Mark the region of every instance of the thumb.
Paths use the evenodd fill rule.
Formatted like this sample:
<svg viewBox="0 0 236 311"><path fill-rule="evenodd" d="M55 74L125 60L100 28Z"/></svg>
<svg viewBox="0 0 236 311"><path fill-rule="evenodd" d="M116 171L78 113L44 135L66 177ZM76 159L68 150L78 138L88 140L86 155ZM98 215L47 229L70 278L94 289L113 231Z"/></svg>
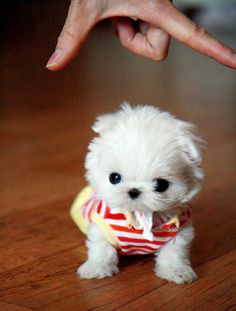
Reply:
<svg viewBox="0 0 236 311"><path fill-rule="evenodd" d="M96 23L98 20L98 16L97 12L94 8L86 6L84 1L80 1L72 0L66 21L57 43L56 48L54 52L49 59L46 68L53 71L59 70L63 68L74 59L78 52L83 42L86 38L91 29Z"/></svg>

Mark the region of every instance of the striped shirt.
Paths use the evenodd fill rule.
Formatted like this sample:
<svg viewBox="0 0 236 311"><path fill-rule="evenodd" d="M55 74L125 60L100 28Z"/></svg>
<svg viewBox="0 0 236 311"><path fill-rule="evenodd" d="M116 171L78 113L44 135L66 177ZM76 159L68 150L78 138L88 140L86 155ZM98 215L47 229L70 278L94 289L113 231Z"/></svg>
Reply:
<svg viewBox="0 0 236 311"><path fill-rule="evenodd" d="M105 201L97 200L95 193L91 193L89 197L86 201L81 207L82 209L82 216L87 224L92 223L92 217L94 213L99 214L103 220L107 223L114 232L117 238L119 246L117 247L120 254L134 255L139 254L151 254L157 252L159 248L169 242L170 240L175 241L175 237L177 233L189 219L191 216L191 208L189 207L184 210L179 218L180 220L180 225L178 229L175 224L166 224L165 221L161 220L158 226L152 227L151 232L153 237L152 240L148 240L144 235L143 229L137 229L133 227L128 226L126 216L122 213L116 213L112 212L108 206Z"/></svg>

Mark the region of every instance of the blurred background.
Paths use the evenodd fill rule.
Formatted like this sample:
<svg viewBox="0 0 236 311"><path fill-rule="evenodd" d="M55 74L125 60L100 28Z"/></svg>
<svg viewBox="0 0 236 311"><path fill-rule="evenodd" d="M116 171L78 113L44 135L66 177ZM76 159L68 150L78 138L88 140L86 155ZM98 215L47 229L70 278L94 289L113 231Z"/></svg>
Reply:
<svg viewBox="0 0 236 311"><path fill-rule="evenodd" d="M169 56L165 62L157 63L139 57L122 48L109 22L105 21L95 28L82 48L80 53L74 62L61 72L52 73L45 70L45 65L56 44L56 40L64 23L69 5L69 1L64 0L38 1L13 1L1 1L1 106L7 109L22 109L27 106L29 111L33 109L55 108L68 103L81 106L90 105L96 101L102 101L112 108L125 98L135 103L140 102L155 103L163 106L168 101L174 108L178 104L195 107L206 104L208 97L212 95L210 91L219 92L223 89L229 95L234 92L235 80L235 72L212 61L172 40ZM235 34L236 28L236 2L232 0L216 0L212 1L198 0L176 0L175 5L205 28L212 34L227 44L235 48L236 44ZM225 94L217 96L214 105L216 110L225 104ZM228 96L228 101L236 99L232 96Z"/></svg>

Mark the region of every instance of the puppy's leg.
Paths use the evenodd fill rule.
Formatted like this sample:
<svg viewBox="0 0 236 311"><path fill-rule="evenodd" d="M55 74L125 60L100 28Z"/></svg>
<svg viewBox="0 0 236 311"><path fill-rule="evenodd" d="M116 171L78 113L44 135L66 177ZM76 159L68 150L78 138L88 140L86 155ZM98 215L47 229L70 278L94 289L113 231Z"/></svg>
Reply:
<svg viewBox="0 0 236 311"><path fill-rule="evenodd" d="M194 236L194 232L193 228L190 223L189 225L183 228L177 235L175 239L171 241L160 249L160 252L157 253L155 271L156 275L162 278L179 284L186 283L190 283L198 278L191 266L189 256L189 251L192 240Z"/></svg>
<svg viewBox="0 0 236 311"><path fill-rule="evenodd" d="M107 240L104 235L96 224L90 224L88 230L88 238L86 242L86 245L88 249L88 257L87 261L78 268L77 272L81 278L91 279L92 278L102 278L111 276L119 271L117 266L118 262L118 255L116 250Z"/></svg>

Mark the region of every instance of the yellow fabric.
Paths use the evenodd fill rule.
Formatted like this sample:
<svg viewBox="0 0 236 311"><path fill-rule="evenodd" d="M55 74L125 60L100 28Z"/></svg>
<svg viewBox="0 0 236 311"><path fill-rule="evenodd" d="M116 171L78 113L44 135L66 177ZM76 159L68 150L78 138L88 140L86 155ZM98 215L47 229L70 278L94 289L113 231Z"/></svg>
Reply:
<svg viewBox="0 0 236 311"><path fill-rule="evenodd" d="M82 207L87 200L89 196L92 192L92 188L89 186L88 186L84 188L83 189L76 197L72 205L70 210L70 214L72 218L81 231L86 235L87 235L87 227L88 225L84 218L82 214Z"/></svg>
<svg viewBox="0 0 236 311"><path fill-rule="evenodd" d="M107 239L115 248L119 248L119 241L115 233L115 232L108 223L106 223L102 217L97 213L93 213L92 216L92 222L97 224L101 230L104 234Z"/></svg>
<svg viewBox="0 0 236 311"><path fill-rule="evenodd" d="M83 215L82 210L83 206L89 197L92 192L92 188L89 186L87 186L77 195L72 205L70 210L70 214L72 218L81 231L86 235L87 235L88 224ZM115 233L109 224L105 222L103 218L97 213L93 212L91 218L92 222L98 225L100 229L101 229L107 239L114 247L119 248L119 242L117 237Z"/></svg>

